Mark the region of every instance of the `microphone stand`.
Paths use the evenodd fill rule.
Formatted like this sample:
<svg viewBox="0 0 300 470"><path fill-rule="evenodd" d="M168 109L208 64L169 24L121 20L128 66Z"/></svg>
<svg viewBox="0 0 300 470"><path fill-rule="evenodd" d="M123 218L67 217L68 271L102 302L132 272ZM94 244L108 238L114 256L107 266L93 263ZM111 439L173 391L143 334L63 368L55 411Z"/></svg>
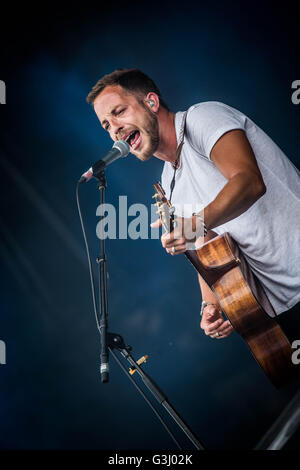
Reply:
<svg viewBox="0 0 300 470"><path fill-rule="evenodd" d="M126 346L122 337L118 334L108 332L108 306L107 283L107 261L105 251L105 244L102 226L100 254L97 260L99 271L99 280L100 328L101 348L100 359L101 363L100 367L101 379L102 383L107 383L109 380L109 351L116 361L144 398L170 435L180 450L181 448L174 435L150 401L119 359L114 353L112 349L117 349L133 368L130 373L132 374L136 371L145 385L158 402L158 403L164 407L180 428L186 435L196 448L198 450L204 450L204 446L200 443L198 439L188 426L168 401L167 398L151 378L150 376L145 373L139 364L140 361L136 362L130 353L132 349L131 346ZM100 203L104 205L105 197L105 190L107 186L105 174L105 170L101 170L98 174L93 176L98 180L98 188L100 192Z"/></svg>
<svg viewBox="0 0 300 470"><path fill-rule="evenodd" d="M113 349L118 349L124 358L126 358L132 367L129 372L132 374L136 371L139 375L145 385L160 405L162 405L180 428L186 435L193 444L197 450L203 450L205 449L196 436L190 429L181 416L176 411L169 402L167 398L162 391L156 384L150 376L143 371L139 364L140 361L136 362L130 353L132 346L126 346L124 340L120 335L113 333L108 333L108 341L109 349L116 361L128 377L130 379L162 423L165 428L169 433L180 450L181 448L178 442L171 431L166 424L163 419L135 381L133 379L121 362L113 352Z"/></svg>
<svg viewBox="0 0 300 470"><path fill-rule="evenodd" d="M101 315L99 324L100 328L101 348L100 359L101 363L100 368L101 380L103 384L109 381L109 351L107 343L108 314L107 285L107 264L105 252L105 242L103 234L103 226L102 229L100 244L100 255L97 259L99 274L99 298ZM105 172L103 169L97 177L98 181L98 188L100 192L100 205L104 204L105 200L104 192L107 187Z"/></svg>

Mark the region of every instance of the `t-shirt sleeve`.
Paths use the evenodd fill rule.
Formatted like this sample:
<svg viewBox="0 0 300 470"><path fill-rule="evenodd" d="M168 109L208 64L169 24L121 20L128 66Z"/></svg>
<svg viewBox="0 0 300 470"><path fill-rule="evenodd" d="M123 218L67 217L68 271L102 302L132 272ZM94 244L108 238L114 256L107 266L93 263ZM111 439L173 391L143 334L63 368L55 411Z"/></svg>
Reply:
<svg viewBox="0 0 300 470"><path fill-rule="evenodd" d="M210 160L210 156L212 148L222 135L231 130L238 129L245 130L245 126L246 116L234 109L222 103L216 102L204 102L191 108L188 113L187 122L187 135L190 140L191 145L195 148L196 151Z"/></svg>

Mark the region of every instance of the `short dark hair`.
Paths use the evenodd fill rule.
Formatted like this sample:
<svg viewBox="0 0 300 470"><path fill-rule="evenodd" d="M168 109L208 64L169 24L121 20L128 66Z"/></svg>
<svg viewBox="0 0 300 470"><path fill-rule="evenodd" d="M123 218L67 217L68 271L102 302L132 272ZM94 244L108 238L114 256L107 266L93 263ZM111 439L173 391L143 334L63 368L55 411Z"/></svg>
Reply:
<svg viewBox="0 0 300 470"><path fill-rule="evenodd" d="M157 93L162 107L169 111L169 108L163 99L160 91L152 79L142 72L140 70L132 68L133 69L117 69L111 73L104 76L96 83L88 95L86 100L89 104L93 104L98 95L108 86L120 85L125 90L132 94L143 96L151 92Z"/></svg>

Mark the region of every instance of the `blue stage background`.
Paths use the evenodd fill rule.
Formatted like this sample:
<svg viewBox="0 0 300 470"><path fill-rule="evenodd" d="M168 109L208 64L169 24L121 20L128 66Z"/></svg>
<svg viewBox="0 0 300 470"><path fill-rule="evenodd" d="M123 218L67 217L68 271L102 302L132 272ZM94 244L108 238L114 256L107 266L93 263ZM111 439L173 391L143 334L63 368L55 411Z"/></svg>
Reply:
<svg viewBox="0 0 300 470"><path fill-rule="evenodd" d="M173 3L147 4L134 1L127 5L115 3L95 11L38 10L32 16L21 11L9 17L2 42L5 46L0 77L7 86L7 104L1 107L1 298L0 339L6 342L7 364L0 366L0 449L175 449L173 442L111 357L110 383L101 385L99 373L99 339L93 312L86 256L75 200L75 186L80 175L112 146L85 99L92 86L103 75L121 67L138 67L153 78L173 111L182 110L199 101L221 101L244 112L269 134L296 165L300 167L299 106L291 102L291 83L300 77L296 43L297 22L292 5L283 10L268 2L251 3L252 7L242 7L240 3ZM132 347L135 358L149 353L149 362L143 367L152 376L203 443L210 449L251 449L265 433L298 388L297 382L279 391L271 386L236 333L223 341L212 341L199 328L200 293L195 273L183 257L167 257L158 240L108 240L107 247L109 278L109 313L110 331L119 332ZM118 206L119 195L127 195L129 205L142 202L150 208L153 185L160 177L162 162L154 159L142 164L131 155L108 168L106 201ZM98 255L99 241L96 236L98 194L96 182L92 181L80 190L93 260ZM171 424L185 448L192 447L184 436Z"/></svg>

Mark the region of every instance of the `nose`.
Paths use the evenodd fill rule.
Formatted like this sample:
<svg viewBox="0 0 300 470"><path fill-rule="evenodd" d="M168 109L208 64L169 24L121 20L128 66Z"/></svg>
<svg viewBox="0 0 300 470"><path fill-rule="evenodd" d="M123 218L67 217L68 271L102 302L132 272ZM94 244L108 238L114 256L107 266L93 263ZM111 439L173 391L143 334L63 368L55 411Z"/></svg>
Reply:
<svg viewBox="0 0 300 470"><path fill-rule="evenodd" d="M118 120L111 120L111 135L113 139L114 140L118 140L118 136L120 136L120 132L122 131L123 127Z"/></svg>

